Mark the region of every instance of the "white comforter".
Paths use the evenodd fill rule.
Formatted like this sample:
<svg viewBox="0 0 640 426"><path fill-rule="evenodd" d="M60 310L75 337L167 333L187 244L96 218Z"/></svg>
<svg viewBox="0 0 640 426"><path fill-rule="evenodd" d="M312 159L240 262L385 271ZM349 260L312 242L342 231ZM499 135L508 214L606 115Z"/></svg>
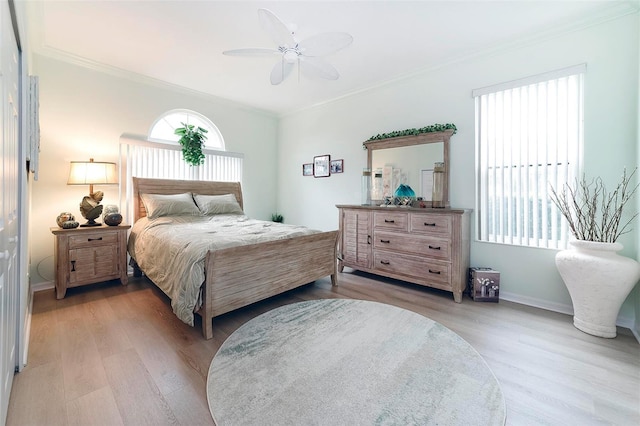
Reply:
<svg viewBox="0 0 640 426"><path fill-rule="evenodd" d="M199 306L200 289L205 279L204 264L207 251L276 240L311 234L319 232L300 226L288 225L251 219L243 215L215 215L213 216L172 216L153 219L143 218L137 221L132 228L128 243L128 252L145 274L150 279L170 297L174 313L185 323L193 325L193 313Z"/></svg>

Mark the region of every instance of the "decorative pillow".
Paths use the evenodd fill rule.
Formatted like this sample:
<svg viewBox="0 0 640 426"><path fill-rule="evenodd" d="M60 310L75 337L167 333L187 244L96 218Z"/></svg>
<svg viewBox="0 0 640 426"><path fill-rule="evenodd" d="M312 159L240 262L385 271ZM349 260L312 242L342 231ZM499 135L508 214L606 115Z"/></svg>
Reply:
<svg viewBox="0 0 640 426"><path fill-rule="evenodd" d="M194 198L197 205L203 215L228 214L243 214L243 211L233 194L215 195L208 195L194 194Z"/></svg>
<svg viewBox="0 0 640 426"><path fill-rule="evenodd" d="M142 199L149 219L152 219L163 216L182 215L200 215L200 212L194 201L191 193L183 193L181 194L141 194Z"/></svg>

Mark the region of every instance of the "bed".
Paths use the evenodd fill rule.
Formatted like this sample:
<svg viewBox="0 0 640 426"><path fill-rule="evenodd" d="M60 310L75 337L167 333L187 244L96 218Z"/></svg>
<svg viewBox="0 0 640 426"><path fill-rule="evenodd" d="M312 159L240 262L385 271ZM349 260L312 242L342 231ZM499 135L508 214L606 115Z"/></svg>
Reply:
<svg viewBox="0 0 640 426"><path fill-rule="evenodd" d="M305 231L300 227L293 227L294 231L291 236L263 242L261 237L250 243L245 240L234 246L223 245L219 248L203 250L200 262L203 266L203 281L198 288L198 300L191 313L191 318L180 318L194 326L193 313L202 316L202 331L205 339L213 338L213 318L217 316L284 292L327 276L331 277L332 285L337 285L337 247L338 231ZM183 236L187 233L178 227L191 220L200 221L210 219L179 219L174 227L168 223L172 217L148 218L143 197L149 205L149 194L156 198L178 197L186 193L199 194L204 198L221 198L211 196L234 196L241 211L243 207L241 183L134 178L133 187L134 224L129 238L128 249L134 270L134 277L144 274L170 297L174 308L173 290L169 292L155 281L166 281L166 274L178 268L155 264L144 260L142 252L135 245L142 247L143 228L150 227L150 223L170 234ZM232 227L226 221L239 221L241 230L248 239L259 224L239 213L236 218L219 215L209 220L218 222L217 226ZM161 257L168 248L159 239L148 245ZM269 222L260 221L265 229L281 229L282 225ZM203 238L193 238L186 245L203 240L208 232L198 231ZM170 285L184 281L174 279ZM199 222L194 226L205 226ZM166 244L172 243L167 239Z"/></svg>

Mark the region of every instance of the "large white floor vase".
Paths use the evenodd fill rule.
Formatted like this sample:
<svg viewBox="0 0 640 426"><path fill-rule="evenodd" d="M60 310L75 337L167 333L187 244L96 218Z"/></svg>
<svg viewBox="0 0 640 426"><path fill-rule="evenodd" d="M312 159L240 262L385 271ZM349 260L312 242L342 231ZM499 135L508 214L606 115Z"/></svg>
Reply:
<svg viewBox="0 0 640 426"><path fill-rule="evenodd" d="M640 263L632 259L617 254L624 246L619 243L610 243L579 240L574 240L569 243L572 248L557 253L555 259L558 270L571 296L574 312L574 326L585 333L607 338L614 338L616 334L616 321L621 305L640 278Z"/></svg>

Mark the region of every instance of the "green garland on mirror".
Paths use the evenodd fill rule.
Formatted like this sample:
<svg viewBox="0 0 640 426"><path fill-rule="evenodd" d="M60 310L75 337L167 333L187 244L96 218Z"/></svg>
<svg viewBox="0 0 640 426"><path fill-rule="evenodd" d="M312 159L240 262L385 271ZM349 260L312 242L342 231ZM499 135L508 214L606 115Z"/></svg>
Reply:
<svg viewBox="0 0 640 426"><path fill-rule="evenodd" d="M380 134L370 137L367 141L379 140L397 137L406 136L413 136L425 133L439 132L447 130L453 129L453 134L457 133L457 127L453 124L448 123L446 124L435 124L428 126L420 128L415 128L398 131L392 131L394 132Z"/></svg>

